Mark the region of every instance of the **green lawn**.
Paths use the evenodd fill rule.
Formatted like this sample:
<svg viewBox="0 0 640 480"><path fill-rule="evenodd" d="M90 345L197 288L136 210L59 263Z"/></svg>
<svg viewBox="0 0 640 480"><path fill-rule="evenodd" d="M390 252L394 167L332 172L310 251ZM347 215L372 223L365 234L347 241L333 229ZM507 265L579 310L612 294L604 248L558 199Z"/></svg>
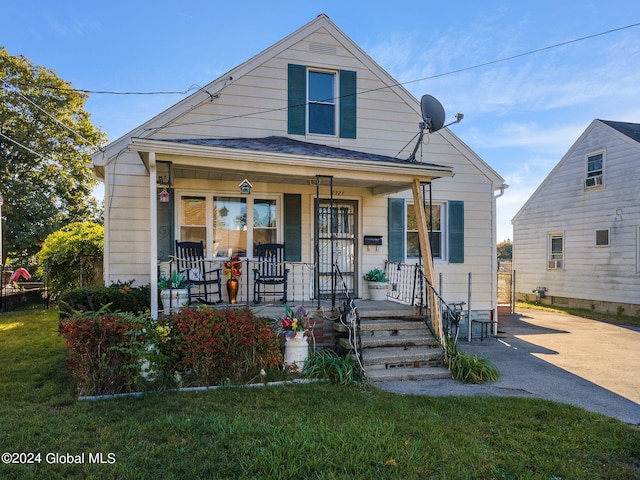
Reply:
<svg viewBox="0 0 640 480"><path fill-rule="evenodd" d="M124 398L92 402L75 400L71 378L64 366L64 349L57 331L57 311L33 310L0 315L0 451L33 454L34 464L0 464L0 478L157 479L199 478L346 479L425 478L452 479L640 479L640 430L613 419L572 407L539 400L511 398L441 398L395 395L367 386L340 387L324 383L278 387L230 388L204 392L147 394L142 398Z"/></svg>

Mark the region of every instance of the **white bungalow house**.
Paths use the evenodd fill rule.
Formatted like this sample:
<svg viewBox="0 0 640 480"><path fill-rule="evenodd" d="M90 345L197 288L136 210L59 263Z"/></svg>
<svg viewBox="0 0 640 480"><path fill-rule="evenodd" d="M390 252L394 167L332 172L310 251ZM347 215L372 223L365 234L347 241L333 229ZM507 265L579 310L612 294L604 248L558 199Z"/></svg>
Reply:
<svg viewBox="0 0 640 480"><path fill-rule="evenodd" d="M640 124L601 120L595 119L586 129L512 220L514 232L513 267L516 272L516 291L519 297L532 299L539 295L542 302L586 308L637 315L640 311Z"/></svg>
<svg viewBox="0 0 640 480"><path fill-rule="evenodd" d="M316 301L335 292L334 265L338 265L352 297L369 298L363 275L372 268L386 268L391 277L390 299L411 304L415 288L411 281L396 276L399 271L413 272L411 265L421 262L434 268L428 276L446 301L466 301L475 315L494 315L496 308L496 197L505 187L502 178L446 127L425 137L413 161L409 161L422 118L419 102L323 14L93 155L93 169L105 186L105 283L135 279L136 284L156 286L159 265L173 258L175 240L204 241L206 257L213 263L227 261L229 254L239 254L246 267L240 280L240 301L253 302L251 267L257 243L285 243L289 278L287 298L290 304ZM425 240L425 222L416 222L413 204L431 202L430 233ZM157 302L152 294L152 313L157 314ZM432 249L419 248L430 241Z"/></svg>

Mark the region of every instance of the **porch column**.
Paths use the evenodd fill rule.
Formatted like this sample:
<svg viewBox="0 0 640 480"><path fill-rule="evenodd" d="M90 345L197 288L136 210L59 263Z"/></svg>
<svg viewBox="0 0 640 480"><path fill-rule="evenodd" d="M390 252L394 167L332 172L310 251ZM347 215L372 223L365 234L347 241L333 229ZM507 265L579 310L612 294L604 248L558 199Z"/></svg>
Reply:
<svg viewBox="0 0 640 480"><path fill-rule="evenodd" d="M149 172L149 191L150 195L149 199L150 215L150 253L149 262L150 268L150 311L153 319L158 319L158 259L157 236L157 173L155 152L149 152L148 156Z"/></svg>
<svg viewBox="0 0 640 480"><path fill-rule="evenodd" d="M435 277L433 267L433 263L428 233L426 216L424 210L424 202L421 191L421 183L419 179L414 179L412 185L413 198L415 207L415 211L418 228L420 246L422 257L425 275L431 286L435 287ZM428 296L432 321L436 334L441 342L444 341L444 336L439 301L432 289L428 287Z"/></svg>

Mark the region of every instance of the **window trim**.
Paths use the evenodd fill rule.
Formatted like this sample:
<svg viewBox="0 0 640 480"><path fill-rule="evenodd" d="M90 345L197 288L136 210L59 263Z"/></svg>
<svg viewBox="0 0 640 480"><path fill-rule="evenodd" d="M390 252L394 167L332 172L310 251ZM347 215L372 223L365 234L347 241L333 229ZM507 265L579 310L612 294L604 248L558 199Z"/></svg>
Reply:
<svg viewBox="0 0 640 480"><path fill-rule="evenodd" d="M564 270L565 266L566 245L564 232L549 232L547 240L547 270L551 271L560 270L560 271ZM562 238L562 250L560 254L562 258L553 258L553 239ZM551 266L553 261L555 266Z"/></svg>
<svg viewBox="0 0 640 480"><path fill-rule="evenodd" d="M184 197L204 197L206 206L205 209L206 220L205 229L205 248L207 259L218 259L227 257L211 257L214 234L213 217L213 201L214 197L224 197L245 198L247 201L246 205L247 211L246 228L247 226L247 254L246 258L253 259L253 226L254 200L275 200L277 220L276 234L277 242L282 242L284 223L284 212L283 210L284 198L283 194L263 193L256 193L248 196L240 194L236 191L222 190L208 190L188 189L186 188L175 191L176 206L175 211L175 235L179 241L182 224L180 203Z"/></svg>
<svg viewBox="0 0 640 480"><path fill-rule="evenodd" d="M589 190L598 189L604 187L605 183L606 161L606 153L604 149L595 151L585 154L584 186L585 190ZM589 160L599 155L601 155L601 160L602 164L599 175L590 175L589 166Z"/></svg>

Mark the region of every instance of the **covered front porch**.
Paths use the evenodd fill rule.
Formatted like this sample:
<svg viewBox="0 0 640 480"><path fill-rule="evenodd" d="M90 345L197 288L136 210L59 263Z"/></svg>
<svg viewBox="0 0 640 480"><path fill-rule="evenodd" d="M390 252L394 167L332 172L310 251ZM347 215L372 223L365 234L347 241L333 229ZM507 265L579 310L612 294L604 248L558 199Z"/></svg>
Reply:
<svg viewBox="0 0 640 480"><path fill-rule="evenodd" d="M151 315L158 315L156 287L160 270L180 258L172 248L174 241L192 240L195 229L180 222L177 203L169 203L164 218L160 205L169 194L170 202L197 197L207 206L205 218L211 218L225 209L220 200L230 198L232 188L240 188L240 201L248 205L256 198L273 198L274 211L281 212L278 202L285 204L283 219L268 234L269 240L288 245L286 262L289 275L286 298L288 303L320 306L328 300L333 308L344 290L337 280L334 264L340 269L350 295L362 297L362 270L387 262L387 245L379 252L376 247L372 252L362 247L369 219L376 221L376 232L387 231L387 196L391 194L411 190L414 205L424 205L422 186L438 178L453 175L451 167L412 161L298 141L282 137L271 137L262 139L134 140L130 147L138 152L149 174L150 242L150 276L152 292ZM228 248L229 254L239 253L243 271L239 279L237 301L246 304L261 303L277 305L281 298L255 298L253 270L260 264L254 253L266 230L256 232L254 216L245 218L234 213L248 233L241 236L247 247ZM224 268L224 262L228 261L227 244L220 242L215 220L199 228L205 251L204 260L213 268ZM418 208L416 213L426 278L433 284L433 269L424 209ZM159 233L165 234L166 250L160 253ZM224 283L227 279L222 278L222 302L229 302ZM297 221L292 224L288 210L293 211ZM431 317L438 318L440 313L433 311ZM427 302L436 309L437 301ZM293 208L287 208L293 198ZM346 221L354 222L346 227Z"/></svg>

